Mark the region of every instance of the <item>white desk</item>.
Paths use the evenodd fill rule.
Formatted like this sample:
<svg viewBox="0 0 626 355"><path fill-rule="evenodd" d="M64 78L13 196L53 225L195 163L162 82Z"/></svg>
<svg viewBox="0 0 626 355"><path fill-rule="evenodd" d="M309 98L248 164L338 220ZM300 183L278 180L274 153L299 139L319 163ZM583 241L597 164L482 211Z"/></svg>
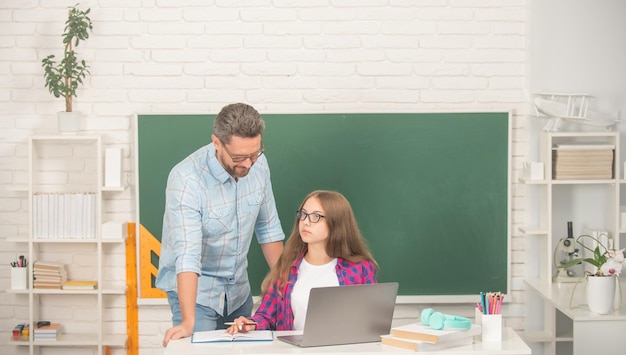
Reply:
<svg viewBox="0 0 626 355"><path fill-rule="evenodd" d="M369 343L333 346L301 348L280 341L247 343L243 342L235 343L212 343L192 344L189 338L170 341L163 355L226 354L283 354L336 355L360 354L364 355L373 354L398 354L415 353L415 351L384 345L380 343ZM531 350L511 328L503 328L503 341L499 343L485 343L475 340L474 344L453 348L443 349L438 353L449 355L514 355L531 354ZM275 335L290 334L295 332L275 332Z"/></svg>
<svg viewBox="0 0 626 355"><path fill-rule="evenodd" d="M549 321L544 326L543 331L539 332L528 331L527 341L537 342L552 343L551 349L547 350L546 353L556 353L554 343L572 341L573 355L581 355L611 353L623 353L626 348L626 306L622 306L610 314L604 315L598 315L591 312L585 304L585 285L583 280L576 288L574 283L552 284L536 279L524 281L531 289L542 297L548 306L559 311L572 321L571 332L565 328L565 333L554 324L554 315L544 315ZM574 308L570 307L570 299L573 291L574 296L571 303ZM622 280L622 289L626 288L626 284Z"/></svg>

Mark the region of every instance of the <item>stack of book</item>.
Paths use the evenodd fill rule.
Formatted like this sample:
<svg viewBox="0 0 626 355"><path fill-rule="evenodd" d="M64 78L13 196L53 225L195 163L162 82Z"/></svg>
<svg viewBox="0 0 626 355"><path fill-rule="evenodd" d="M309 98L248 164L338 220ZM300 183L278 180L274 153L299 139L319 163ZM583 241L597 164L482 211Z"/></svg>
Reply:
<svg viewBox="0 0 626 355"><path fill-rule="evenodd" d="M67 274L64 265L59 263L42 261L38 261L34 263L33 270L33 287L39 289L62 289L63 284L67 281Z"/></svg>
<svg viewBox="0 0 626 355"><path fill-rule="evenodd" d="M37 193L33 195L33 230L35 238L40 239L94 239L96 236L96 207L97 199L95 193L90 192L86 193L67 193L63 194L47 193Z"/></svg>
<svg viewBox="0 0 626 355"><path fill-rule="evenodd" d="M552 151L552 169L553 179L558 180L610 179L614 176L613 172L614 152L615 146L610 144L557 144Z"/></svg>
<svg viewBox="0 0 626 355"><path fill-rule="evenodd" d="M391 334L381 336L381 340L382 344L403 348L415 351L426 351L435 350L459 346L470 345L473 343L473 337L481 334L481 326L476 324L472 324L470 329L448 329L436 330L421 323L414 323L406 325L391 328Z"/></svg>
<svg viewBox="0 0 626 355"><path fill-rule="evenodd" d="M34 328L34 340L37 341L39 340L44 341L54 341L58 340L60 333L61 327L61 323L52 323L49 325Z"/></svg>

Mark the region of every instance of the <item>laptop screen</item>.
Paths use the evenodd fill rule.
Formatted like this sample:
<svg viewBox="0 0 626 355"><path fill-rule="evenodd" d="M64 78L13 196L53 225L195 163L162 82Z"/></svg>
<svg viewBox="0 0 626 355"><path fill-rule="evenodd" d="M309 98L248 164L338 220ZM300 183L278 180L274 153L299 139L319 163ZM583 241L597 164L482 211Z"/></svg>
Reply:
<svg viewBox="0 0 626 355"><path fill-rule="evenodd" d="M311 289L303 333L296 345L303 346L316 346L345 344L369 342L379 342L381 335L389 334L392 322L398 288L398 282L328 287L315 288ZM277 339L294 342L293 336L278 336Z"/></svg>

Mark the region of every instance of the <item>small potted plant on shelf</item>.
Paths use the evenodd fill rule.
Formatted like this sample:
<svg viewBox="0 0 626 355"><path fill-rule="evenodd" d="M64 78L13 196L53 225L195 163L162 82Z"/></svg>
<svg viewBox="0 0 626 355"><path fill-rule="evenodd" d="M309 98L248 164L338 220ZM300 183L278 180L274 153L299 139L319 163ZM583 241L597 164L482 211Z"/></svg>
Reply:
<svg viewBox="0 0 626 355"><path fill-rule="evenodd" d="M592 257L572 259L568 262L558 266L560 268L568 268L583 262L590 264L594 267L593 271L586 271L585 276L587 283L587 304L592 312L600 314L607 314L612 312L615 301L615 296L616 284L620 285L617 279L624 267L626 254L625 249L616 250L609 246L605 245L596 238L589 235L581 235L575 241L586 250L593 252ZM595 247L590 247L583 242L586 240L592 242Z"/></svg>
<svg viewBox="0 0 626 355"><path fill-rule="evenodd" d="M73 97L77 97L76 92L79 84L83 84L83 80L89 72L89 67L84 60L79 60L74 49L80 42L89 38L89 35L92 30L92 22L89 17L90 9L84 11L77 8L78 4L69 8L69 12L64 31L62 35L64 48L63 57L59 63L54 62L55 55L50 55L42 60L42 66L44 70L45 85L56 98L63 97L65 101L65 112L59 112L59 130L63 132L75 132L79 131L80 114L73 111Z"/></svg>

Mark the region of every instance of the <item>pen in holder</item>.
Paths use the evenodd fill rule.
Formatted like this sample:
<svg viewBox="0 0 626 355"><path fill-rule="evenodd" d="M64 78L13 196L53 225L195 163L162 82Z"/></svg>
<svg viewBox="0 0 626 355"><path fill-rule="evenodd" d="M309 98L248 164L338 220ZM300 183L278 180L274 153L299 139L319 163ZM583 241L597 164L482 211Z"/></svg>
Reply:
<svg viewBox="0 0 626 355"><path fill-rule="evenodd" d="M24 290L28 288L27 276L28 272L28 267L11 267L11 289L16 290Z"/></svg>
<svg viewBox="0 0 626 355"><path fill-rule="evenodd" d="M502 314L483 314L483 312L476 308L475 311L475 324L481 325L482 331L482 342L502 342Z"/></svg>

